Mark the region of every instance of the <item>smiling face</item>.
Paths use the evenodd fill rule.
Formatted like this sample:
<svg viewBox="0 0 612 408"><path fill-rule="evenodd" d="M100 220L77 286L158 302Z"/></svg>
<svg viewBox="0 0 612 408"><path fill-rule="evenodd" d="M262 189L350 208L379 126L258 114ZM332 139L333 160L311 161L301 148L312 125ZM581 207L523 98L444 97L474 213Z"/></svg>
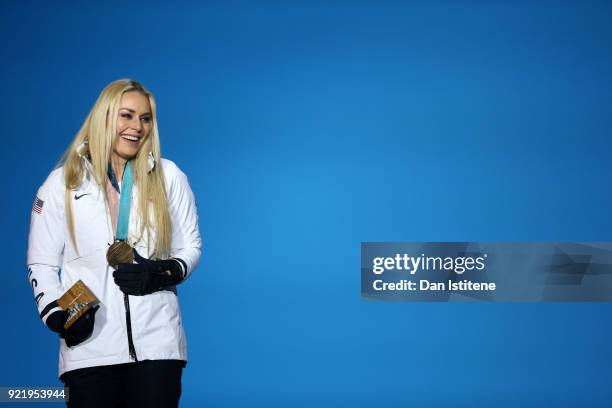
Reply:
<svg viewBox="0 0 612 408"><path fill-rule="evenodd" d="M113 151L115 155L124 160L129 160L135 157L150 134L152 126L152 115L149 101L147 97L138 91L130 91L123 94L121 99L116 126L117 131Z"/></svg>

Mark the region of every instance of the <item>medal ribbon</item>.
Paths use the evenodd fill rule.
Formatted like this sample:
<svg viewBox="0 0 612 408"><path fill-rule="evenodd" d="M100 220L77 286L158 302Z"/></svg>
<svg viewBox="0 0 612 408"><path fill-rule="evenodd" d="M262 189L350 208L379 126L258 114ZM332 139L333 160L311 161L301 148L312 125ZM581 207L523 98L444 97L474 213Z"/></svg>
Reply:
<svg viewBox="0 0 612 408"><path fill-rule="evenodd" d="M128 161L125 168L121 185L119 209L117 219L116 240L121 241L127 241L127 236L129 224L129 216L131 204L132 180L131 161Z"/></svg>

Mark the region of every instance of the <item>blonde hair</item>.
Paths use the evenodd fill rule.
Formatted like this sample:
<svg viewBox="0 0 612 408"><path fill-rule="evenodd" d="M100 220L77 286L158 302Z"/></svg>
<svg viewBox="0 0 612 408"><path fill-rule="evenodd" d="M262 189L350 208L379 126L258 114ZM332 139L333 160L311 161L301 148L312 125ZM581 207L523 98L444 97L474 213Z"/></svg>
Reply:
<svg viewBox="0 0 612 408"><path fill-rule="evenodd" d="M151 129L149 137L145 139L137 155L131 161L134 186L137 186L139 195L137 213L141 221L139 234L141 238L146 228L148 238L150 239L152 228L156 230L155 254L159 258L164 258L170 255L172 228L168 205L168 199L162 169L159 161L161 156L156 114L156 105L153 95L135 80L123 79L112 82L104 88L60 162L64 166L66 216L71 240L78 253L72 208L71 191L80 187L86 174L83 156L91 162L91 173L103 192L108 208L108 198L106 194L106 187L108 180L108 167L110 163L116 136L116 122L122 96L127 92L138 92L147 97L151 110ZM152 153L155 163L154 168L149 172L149 153ZM78 151L85 143L88 152Z"/></svg>

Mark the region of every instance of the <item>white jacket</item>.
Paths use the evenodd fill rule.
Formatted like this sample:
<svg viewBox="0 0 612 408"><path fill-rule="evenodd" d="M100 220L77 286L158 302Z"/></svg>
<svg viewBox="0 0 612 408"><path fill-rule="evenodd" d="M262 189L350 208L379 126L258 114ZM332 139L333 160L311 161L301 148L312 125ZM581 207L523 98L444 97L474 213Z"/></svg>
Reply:
<svg viewBox="0 0 612 408"><path fill-rule="evenodd" d="M114 269L107 264L106 253L114 238L109 212L105 202L103 192L91 173L91 164L83 158L87 172L81 187L71 192L72 205L78 253L70 240L65 214L65 187L62 167L53 171L38 191L32 212L27 259L29 271L28 275L40 315L43 321L56 309L53 303L80 278L100 300L100 307L96 313L94 330L90 338L76 346L69 348L63 339L60 340L59 374L79 368L126 363L136 361L130 354L129 332L137 360L177 359L187 361L186 344L175 287L142 296L129 296L129 302L125 302L124 295L114 281L112 274ZM200 258L201 244L195 200L185 174L171 161L162 159L161 163L165 178L172 224L171 256L183 260L186 278L193 272ZM153 254L155 245L154 231L151 237L151 248L147 247L147 234L139 240L139 219L137 215L138 191L135 185L132 191L132 203L128 239L142 256L150 258Z"/></svg>

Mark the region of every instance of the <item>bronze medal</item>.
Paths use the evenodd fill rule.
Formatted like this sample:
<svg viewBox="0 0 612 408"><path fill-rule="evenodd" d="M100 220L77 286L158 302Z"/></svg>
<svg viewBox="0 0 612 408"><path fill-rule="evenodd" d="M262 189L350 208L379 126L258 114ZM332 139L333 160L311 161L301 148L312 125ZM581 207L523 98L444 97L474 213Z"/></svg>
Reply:
<svg viewBox="0 0 612 408"><path fill-rule="evenodd" d="M106 257L109 265L115 267L121 263L132 263L134 260L133 248L125 241L121 240L117 240L111 245L107 251Z"/></svg>

